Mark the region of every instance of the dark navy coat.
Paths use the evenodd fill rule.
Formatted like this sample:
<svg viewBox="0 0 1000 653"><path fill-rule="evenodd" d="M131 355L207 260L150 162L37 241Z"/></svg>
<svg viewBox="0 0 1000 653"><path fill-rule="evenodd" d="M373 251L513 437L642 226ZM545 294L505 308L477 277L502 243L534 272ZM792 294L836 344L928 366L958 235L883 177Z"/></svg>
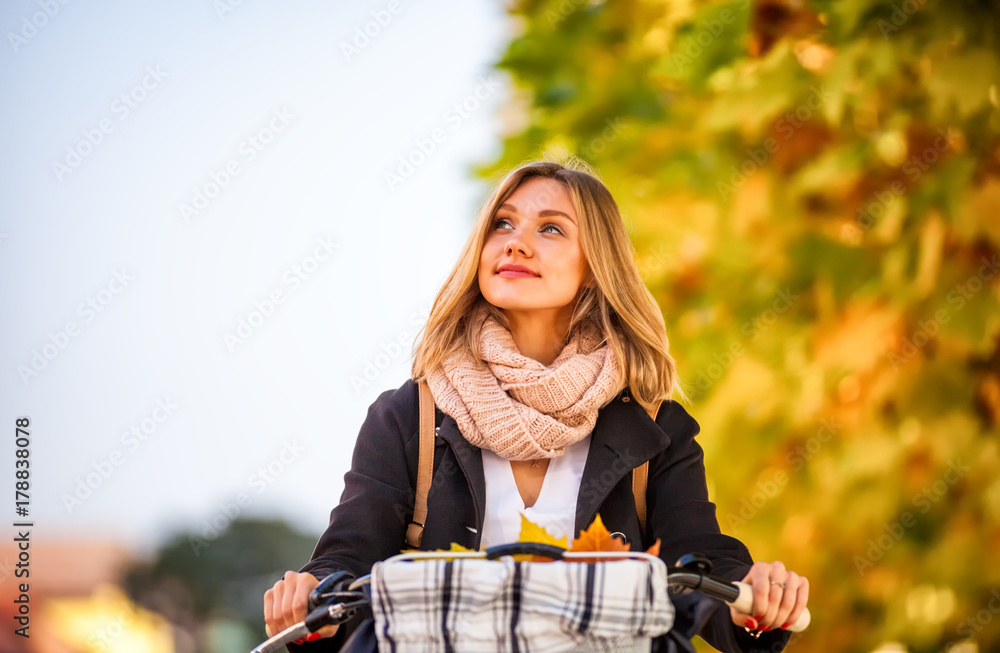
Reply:
<svg viewBox="0 0 1000 653"><path fill-rule="evenodd" d="M664 401L654 422L626 388L598 413L578 496L575 532L585 529L599 512L609 531L624 533L633 550L646 550L658 537L661 541L660 557L670 566L683 554L699 552L713 560L713 575L740 581L753 563L747 548L737 539L721 534L713 503L708 499L702 449L695 439L700 427L676 401ZM418 385L411 379L395 390L384 391L371 406L358 437L340 503L332 510L329 526L320 539L310 561L301 570L320 578L343 568L359 576L367 574L374 563L400 552L413 513L419 444ZM480 450L463 437L454 419L437 409L433 482L428 497L428 514L421 545L422 550L448 549L453 542L478 550L484 520L485 480ZM781 651L790 634L781 630L764 633L756 640L733 624L725 607L716 611L698 634L721 651ZM641 534L631 487L631 469L650 460L647 494L646 535ZM337 637L288 648L305 651L336 650L349 628L342 627Z"/></svg>

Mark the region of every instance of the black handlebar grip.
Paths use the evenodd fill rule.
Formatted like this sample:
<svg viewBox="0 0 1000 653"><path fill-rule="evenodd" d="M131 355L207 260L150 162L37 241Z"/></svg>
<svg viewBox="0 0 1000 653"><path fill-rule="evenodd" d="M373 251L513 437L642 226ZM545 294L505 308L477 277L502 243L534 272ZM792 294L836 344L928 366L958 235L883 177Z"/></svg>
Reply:
<svg viewBox="0 0 1000 653"><path fill-rule="evenodd" d="M310 612L321 605L328 603L329 595L334 592L341 591L348 585L355 580L356 576L349 572L341 570L330 574L321 580L319 584L310 592L308 603Z"/></svg>
<svg viewBox="0 0 1000 653"><path fill-rule="evenodd" d="M540 543L520 542L494 546L485 550L486 558L492 560L502 556L513 555L533 555L550 558L557 560L561 560L566 550L561 547Z"/></svg>

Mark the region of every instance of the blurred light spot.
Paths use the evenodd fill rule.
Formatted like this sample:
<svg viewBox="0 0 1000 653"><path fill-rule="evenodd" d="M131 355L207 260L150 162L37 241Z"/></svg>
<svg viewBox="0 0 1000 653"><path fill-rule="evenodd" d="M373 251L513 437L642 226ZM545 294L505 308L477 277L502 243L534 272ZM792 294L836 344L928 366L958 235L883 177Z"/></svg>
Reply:
<svg viewBox="0 0 1000 653"><path fill-rule="evenodd" d="M834 57L834 51L825 45L820 43L808 41L801 41L795 45L795 54L800 64L805 68L813 72L822 72L832 61Z"/></svg>
<svg viewBox="0 0 1000 653"><path fill-rule="evenodd" d="M878 648L874 649L872 653L907 653L906 647L902 644L898 642L886 642L879 646Z"/></svg>
<svg viewBox="0 0 1000 653"><path fill-rule="evenodd" d="M695 262L702 259L705 253L707 248L705 240L701 235L688 232L682 239L679 246L679 252L681 257L686 261L691 262Z"/></svg>
<svg viewBox="0 0 1000 653"><path fill-rule="evenodd" d="M786 342L785 355L788 369L792 371L798 371L804 369L808 362L805 349L805 339L802 337L789 337Z"/></svg>
<svg viewBox="0 0 1000 653"><path fill-rule="evenodd" d="M801 514L795 515L787 519L781 533L781 541L784 546L790 548L801 547L814 540L816 528L815 519L812 515Z"/></svg>
<svg viewBox="0 0 1000 653"><path fill-rule="evenodd" d="M713 91L720 92L724 91L732 87L737 78L737 73L735 69L731 67L723 68L712 74L708 81L708 85Z"/></svg>
<svg viewBox="0 0 1000 653"><path fill-rule="evenodd" d="M954 610L955 604L955 596L953 591L947 587L938 588L929 584L923 584L912 589L906 597L906 613L909 620L916 623L940 623L946 620Z"/></svg>
<svg viewBox="0 0 1000 653"><path fill-rule="evenodd" d="M114 653L173 653L174 647L170 624L162 616L136 606L120 588L110 585L102 585L95 588L90 598L52 599L45 606L46 621L59 626L51 635L75 651Z"/></svg>
<svg viewBox="0 0 1000 653"><path fill-rule="evenodd" d="M875 142L875 149L880 158L887 164L896 167L900 166L906 160L907 154L907 145L903 134L899 131L884 132Z"/></svg>
<svg viewBox="0 0 1000 653"><path fill-rule="evenodd" d="M899 428L899 432L900 442L906 446L911 446L916 443L920 436L921 432L921 426L920 421L913 417L909 417L903 421Z"/></svg>
<svg viewBox="0 0 1000 653"><path fill-rule="evenodd" d="M857 399L860 395L861 388L860 383L856 375L848 375L842 379L838 385L838 394L841 401L845 403L850 403Z"/></svg>
<svg viewBox="0 0 1000 653"><path fill-rule="evenodd" d="M643 38L641 44L644 50L654 55L663 56L667 51L667 46L669 42L667 31L663 26L656 26L649 30Z"/></svg>
<svg viewBox="0 0 1000 653"><path fill-rule="evenodd" d="M692 311L688 311L681 315L677 322L677 328L679 329L680 333L688 337L694 336L700 331L701 325L696 313Z"/></svg>

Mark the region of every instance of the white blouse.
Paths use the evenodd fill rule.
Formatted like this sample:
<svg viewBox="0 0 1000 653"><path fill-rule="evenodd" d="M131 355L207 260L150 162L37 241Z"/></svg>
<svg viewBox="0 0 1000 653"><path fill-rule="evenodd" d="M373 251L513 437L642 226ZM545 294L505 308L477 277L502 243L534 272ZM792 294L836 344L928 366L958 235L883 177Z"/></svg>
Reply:
<svg viewBox="0 0 1000 653"><path fill-rule="evenodd" d="M516 542L520 535L522 514L533 523L542 527L555 538L568 537L567 545L578 535L574 532L577 500L591 440L590 434L578 442L568 446L564 455L550 460L536 502L526 509L516 484L510 462L487 449L481 449L486 489L486 504L480 550L500 544Z"/></svg>

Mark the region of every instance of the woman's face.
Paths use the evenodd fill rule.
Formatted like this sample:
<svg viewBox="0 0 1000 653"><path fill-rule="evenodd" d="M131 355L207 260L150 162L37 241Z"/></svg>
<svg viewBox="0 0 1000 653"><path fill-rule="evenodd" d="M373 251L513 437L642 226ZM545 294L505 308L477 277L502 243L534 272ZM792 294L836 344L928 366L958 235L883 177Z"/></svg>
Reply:
<svg viewBox="0 0 1000 653"><path fill-rule="evenodd" d="M580 245L579 222L566 186L560 182L542 177L529 177L518 186L512 194L496 211L482 251L478 273L480 290L487 301L507 312L552 310L553 316L567 318L579 288L588 275L588 267Z"/></svg>

